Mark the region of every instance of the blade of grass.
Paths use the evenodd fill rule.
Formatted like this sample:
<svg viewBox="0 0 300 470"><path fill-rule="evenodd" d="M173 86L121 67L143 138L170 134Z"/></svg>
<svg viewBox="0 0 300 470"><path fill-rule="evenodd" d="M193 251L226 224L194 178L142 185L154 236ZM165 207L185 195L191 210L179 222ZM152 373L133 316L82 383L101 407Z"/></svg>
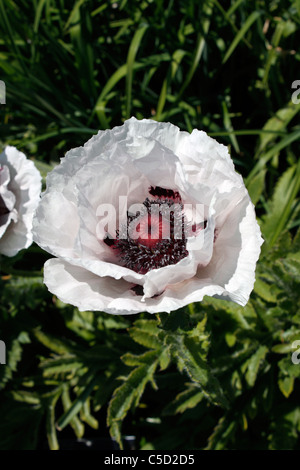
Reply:
<svg viewBox="0 0 300 470"><path fill-rule="evenodd" d="M237 0L229 9L227 12L227 15L230 16L232 15L237 8L239 8L240 5L244 2L246 1L244 0Z"/></svg>
<svg viewBox="0 0 300 470"><path fill-rule="evenodd" d="M6 11L3 0L0 0L0 18L2 25L3 29L6 30L10 40L12 50L14 55L18 60L24 73L25 72L27 75L27 68L23 59L23 57L19 50L18 46L16 44L15 40L14 33L11 26L7 16ZM8 3L6 3L6 6L8 6Z"/></svg>
<svg viewBox="0 0 300 470"><path fill-rule="evenodd" d="M222 64L225 64L232 54L238 45L252 25L259 17L262 13L261 11L255 11L251 13L251 14L245 22L242 27L236 35L233 41L227 51L223 59Z"/></svg>
<svg viewBox="0 0 300 470"><path fill-rule="evenodd" d="M201 58L202 54L206 41L205 35L208 33L210 25L210 18L212 14L213 8L207 3L203 10L203 12L206 16L203 22L203 33L198 33L196 46L193 58L193 60L184 82L177 96L176 100L177 102L181 99L182 95L187 87L191 81L198 66Z"/></svg>
<svg viewBox="0 0 300 470"><path fill-rule="evenodd" d="M300 130L296 130L282 139L279 143L275 145L263 156L262 155L260 159L258 162L252 170L246 179L246 185L250 183L251 179L261 170L265 168L266 163L275 155L283 149L289 145L296 140L300 139Z"/></svg>
<svg viewBox="0 0 300 470"><path fill-rule="evenodd" d="M156 114L153 119L160 121L159 120L165 104L167 96L167 92L171 82L174 77L183 58L186 54L186 51L179 49L174 52L170 66L169 71L168 69L167 75L163 83L160 94L157 107Z"/></svg>
<svg viewBox="0 0 300 470"><path fill-rule="evenodd" d="M37 7L36 8L35 13L35 17L33 26L33 30L36 35L38 32L40 22L43 8L44 8L46 1L47 0L40 0Z"/></svg>
<svg viewBox="0 0 300 470"><path fill-rule="evenodd" d="M269 74L271 67L274 63L276 60L277 54L276 49L279 45L284 29L285 25L285 23L282 19L276 26L276 28L274 34L272 38L272 45L269 51L268 50L268 55L266 63L264 70L264 75L262 79L262 83L264 87L267 85L268 81Z"/></svg>
<svg viewBox="0 0 300 470"><path fill-rule="evenodd" d="M134 64L136 55L141 43L143 37L145 33L148 28L148 25L144 25L136 30L136 31L130 45L128 54L127 59L127 65L126 63L127 68L126 79L125 92L126 96L125 115L126 119L130 118L131 109L132 93L132 87Z"/></svg>
<svg viewBox="0 0 300 470"><path fill-rule="evenodd" d="M290 102L284 107L277 111L266 123L263 128L263 130L280 131L286 128L289 123L295 116L300 110L300 104L295 104ZM271 132L269 133L263 133L260 138L260 143L254 158L258 159L261 153L264 152L268 144L277 138L277 134Z"/></svg>
<svg viewBox="0 0 300 470"><path fill-rule="evenodd" d="M75 65L79 72L79 77L82 89L84 90L88 100L92 97L96 99L96 90L94 76L94 54L91 40L92 32L92 25L90 16L88 11L84 6L85 0L79 0L76 4L73 10L72 19L73 23L69 30L70 35L74 49L76 60Z"/></svg>
<svg viewBox="0 0 300 470"><path fill-rule="evenodd" d="M83 128L79 128L72 127L68 128L63 128L47 133L39 135L38 136L31 139L25 140L24 141L26 144L39 142L44 141L51 138L56 137L63 134L72 134L77 133L88 134L93 135L97 133L97 129ZM10 141L11 145L13 145L15 141Z"/></svg>
<svg viewBox="0 0 300 470"><path fill-rule="evenodd" d="M70 14L68 19L65 24L64 28L65 32L68 31L69 28L71 24L72 23L76 24L78 20L79 14L79 10L82 4L83 4L87 1L85 0L78 0L75 4Z"/></svg>
<svg viewBox="0 0 300 470"><path fill-rule="evenodd" d="M227 105L225 100L223 100L222 103L223 115L223 119L225 128L229 131L233 131L233 128ZM232 145L237 153L240 153L240 150L238 142L236 137L234 133L230 133L229 136Z"/></svg>
<svg viewBox="0 0 300 470"><path fill-rule="evenodd" d="M109 128L109 122L106 116L105 112L106 98L108 94L116 85L120 80L126 76L127 70L127 64L124 64L116 70L113 74L109 79L103 88L98 98L88 121L88 126L92 121L96 113L100 123L103 129ZM138 69L144 67L144 65L139 63L135 62L133 66L134 69Z"/></svg>
<svg viewBox="0 0 300 470"><path fill-rule="evenodd" d="M219 0L212 0L213 2L222 13L226 20L231 26L236 33L239 31L235 24L230 17L230 16L223 8L218 1ZM251 44L244 38L242 38L242 41L250 48L252 48Z"/></svg>

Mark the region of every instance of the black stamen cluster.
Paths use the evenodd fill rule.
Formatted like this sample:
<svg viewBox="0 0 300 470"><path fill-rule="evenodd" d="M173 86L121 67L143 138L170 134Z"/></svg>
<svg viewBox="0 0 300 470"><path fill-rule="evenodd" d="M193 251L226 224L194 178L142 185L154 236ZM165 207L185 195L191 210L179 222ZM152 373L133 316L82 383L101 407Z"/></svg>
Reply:
<svg viewBox="0 0 300 470"><path fill-rule="evenodd" d="M160 268L168 265L175 264L187 256L185 229L183 209L181 202L174 202L173 196L179 199L172 190L167 198L165 193L153 200L146 198L143 204L145 208L145 213L150 215L153 214L153 205L156 205L155 212L158 208L159 217L168 223L170 227L169 239L159 239L156 243L151 246L144 246L139 239L131 239L129 226L132 221L140 215L139 213L134 217L128 214L127 221L127 227L122 227L122 236L117 232L117 239L112 243L110 240L107 244L116 250L119 257L123 265L139 273L144 274L153 269Z"/></svg>

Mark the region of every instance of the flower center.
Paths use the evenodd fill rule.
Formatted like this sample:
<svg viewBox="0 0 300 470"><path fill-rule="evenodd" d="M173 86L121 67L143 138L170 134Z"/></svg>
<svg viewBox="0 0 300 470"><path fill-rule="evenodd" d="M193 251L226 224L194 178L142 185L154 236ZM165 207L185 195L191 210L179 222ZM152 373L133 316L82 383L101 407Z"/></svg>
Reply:
<svg viewBox="0 0 300 470"><path fill-rule="evenodd" d="M150 248L154 248L159 241L163 239L163 232L166 232L167 224L165 220L163 220L161 213L152 215L148 213L142 217L138 224L136 228L138 235L137 242L142 245Z"/></svg>
<svg viewBox="0 0 300 470"><path fill-rule="evenodd" d="M117 239L105 238L106 244L114 249L123 265L139 273L144 274L153 269L160 268L169 265L177 263L188 255L186 248L186 240L184 228L184 218L183 207L179 193L159 187L151 187L149 192L155 199L146 198L142 205L141 211L134 216L127 214L127 225L123 226L117 233Z"/></svg>

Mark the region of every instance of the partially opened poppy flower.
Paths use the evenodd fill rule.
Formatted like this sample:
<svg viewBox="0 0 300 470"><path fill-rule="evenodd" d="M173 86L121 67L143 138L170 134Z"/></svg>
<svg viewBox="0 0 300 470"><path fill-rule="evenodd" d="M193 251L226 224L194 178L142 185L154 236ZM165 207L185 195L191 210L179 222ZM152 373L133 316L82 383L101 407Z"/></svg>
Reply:
<svg viewBox="0 0 300 470"><path fill-rule="evenodd" d="M0 253L10 257L15 256L21 249L28 248L32 243L32 221L34 212L39 202L41 190L41 175L34 165L33 161L28 160L24 154L12 146L7 146L0 155Z"/></svg>
<svg viewBox="0 0 300 470"><path fill-rule="evenodd" d="M190 134L171 124L131 118L121 126L98 133L83 146L69 151L58 166L47 176L47 188L38 207L34 221L34 241L55 257L47 261L44 268L44 281L50 291L64 302L76 306L81 310L95 310L115 314L130 314L145 311L152 313L173 311L192 302L201 301L205 295L221 297L245 305L253 288L255 277L255 270L262 240L253 205L241 177L235 170L227 149L202 131L195 130Z"/></svg>

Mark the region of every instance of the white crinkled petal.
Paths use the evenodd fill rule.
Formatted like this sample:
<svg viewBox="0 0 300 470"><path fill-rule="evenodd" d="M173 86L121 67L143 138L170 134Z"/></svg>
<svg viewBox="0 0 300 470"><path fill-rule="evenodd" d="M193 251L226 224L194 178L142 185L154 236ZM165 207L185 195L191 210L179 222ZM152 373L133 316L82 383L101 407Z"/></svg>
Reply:
<svg viewBox="0 0 300 470"><path fill-rule="evenodd" d="M198 270L198 277L201 279L208 279L224 288L223 296L240 304L245 305L249 299L250 294L253 288L255 280L255 268L260 252L260 248L263 242L259 226L257 225L254 207L248 195L247 194L228 214L219 233L215 244L213 256L210 263L207 267Z"/></svg>
<svg viewBox="0 0 300 470"><path fill-rule="evenodd" d="M2 238L7 229L11 223L17 221L17 213L14 208L16 200L16 198L12 192L8 189L8 185L10 181L10 176L8 166L0 166L0 239Z"/></svg>
<svg viewBox="0 0 300 470"><path fill-rule="evenodd" d="M8 186L10 182L10 177L9 168L6 166L1 166L1 160L0 162L0 195L4 204L8 211L12 211L15 206L16 201L16 197L13 193L13 192L9 190Z"/></svg>
<svg viewBox="0 0 300 470"><path fill-rule="evenodd" d="M185 189L182 182L184 171L181 163L179 159L171 150L157 142L149 139L139 137L135 140L134 145L128 147L133 158L135 167L139 170L141 174L145 175L152 186L157 186L165 188L175 188L182 191ZM143 152L141 156L141 148Z"/></svg>
<svg viewBox="0 0 300 470"><path fill-rule="evenodd" d="M91 272L81 267L72 265L63 260L57 259L50 259L45 263L44 270L44 281L49 290L65 303L69 303L76 306L81 310L104 311L109 313L122 314L138 313L141 309L141 304L139 299L131 289L133 284L128 283L124 280L116 280L109 277L99 277Z"/></svg>
<svg viewBox="0 0 300 470"><path fill-rule="evenodd" d="M192 254L190 254L181 260L177 264L170 265L157 269L153 269L148 272L144 275L144 279L143 290L144 290L143 301L154 296L162 293L168 285L178 283L184 280L192 278L196 273L197 269L197 265L194 258Z"/></svg>
<svg viewBox="0 0 300 470"><path fill-rule="evenodd" d="M34 165L32 161L28 160L25 155L14 147L8 145L0 155L0 164L8 167L10 175L10 181L7 188L12 192L15 198L14 208L15 212L9 225L0 240L0 252L7 256L14 256L22 249L29 247L33 241L32 236L32 222L34 212L38 204L41 190L41 175Z"/></svg>
<svg viewBox="0 0 300 470"><path fill-rule="evenodd" d="M33 233L34 241L44 249L55 256L76 257L77 241L77 237L80 221L78 214L77 208L73 201L69 201L62 192L57 192L55 185L50 192L44 193L41 201L37 208L33 222Z"/></svg>
<svg viewBox="0 0 300 470"><path fill-rule="evenodd" d="M186 305L189 303L202 300L205 295L210 295L221 294L225 291L221 287L212 285L205 282L193 279L167 288L163 294L156 298L152 298L142 302L142 297L135 294L132 290L133 285L123 280L118 281L107 277L101 278L82 268L71 265L64 260L56 259L50 259L45 263L44 270L44 281L50 292L57 296L62 301L73 305L77 307L82 311L88 310L95 311L103 311L113 314L135 314L143 311L151 313L164 312L170 312Z"/></svg>

